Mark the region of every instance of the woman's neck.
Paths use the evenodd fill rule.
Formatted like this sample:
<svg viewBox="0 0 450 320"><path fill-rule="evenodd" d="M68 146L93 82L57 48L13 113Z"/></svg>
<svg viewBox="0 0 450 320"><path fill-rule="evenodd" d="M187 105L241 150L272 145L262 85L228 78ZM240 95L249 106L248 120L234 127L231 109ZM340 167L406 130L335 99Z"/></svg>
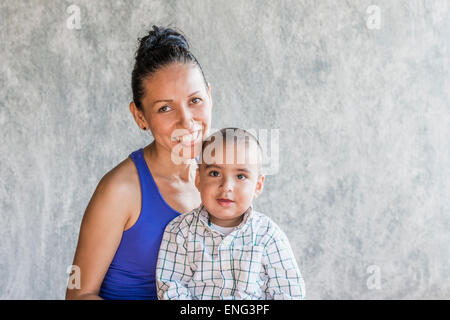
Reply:
<svg viewBox="0 0 450 320"><path fill-rule="evenodd" d="M148 162L151 166L152 174L169 180L187 182L194 181L195 177L195 170L197 166L196 164L175 164L172 160L170 151L167 150L158 146L154 140L152 143L143 149L144 157Z"/></svg>

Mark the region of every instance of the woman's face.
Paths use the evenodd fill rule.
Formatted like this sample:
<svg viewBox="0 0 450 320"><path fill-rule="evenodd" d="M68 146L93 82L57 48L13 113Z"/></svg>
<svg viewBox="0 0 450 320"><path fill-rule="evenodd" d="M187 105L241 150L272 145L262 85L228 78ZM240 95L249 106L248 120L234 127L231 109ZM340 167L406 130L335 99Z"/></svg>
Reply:
<svg viewBox="0 0 450 320"><path fill-rule="evenodd" d="M179 157L178 160L194 158L200 152L202 140L209 132L211 121L211 110L212 104L210 87L206 88L202 73L195 64L172 63L160 69L142 82L146 92L141 101L142 111L137 109L132 101L130 108L135 117L136 121L141 128L145 127L150 129L158 148L162 148L172 153L172 160L177 161L174 156Z"/></svg>

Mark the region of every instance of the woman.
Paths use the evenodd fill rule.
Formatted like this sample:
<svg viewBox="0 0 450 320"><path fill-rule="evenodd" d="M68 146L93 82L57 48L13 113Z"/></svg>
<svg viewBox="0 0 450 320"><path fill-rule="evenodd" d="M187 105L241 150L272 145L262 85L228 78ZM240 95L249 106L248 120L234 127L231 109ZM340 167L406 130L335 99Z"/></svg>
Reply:
<svg viewBox="0 0 450 320"><path fill-rule="evenodd" d="M188 212L200 205L200 196L194 184L196 165L191 161L179 161L180 157L186 160L194 158L198 153L203 137L207 135L210 127L212 102L210 87L197 60L189 50L189 46L184 36L172 29L154 27L140 42L132 75L133 100L130 104L130 111L141 130L150 130L155 140L151 144L134 152L102 178L88 205L83 218L73 264L80 268L81 289L67 289L65 299L156 299L155 271L158 252L164 229L167 223L179 214Z"/></svg>

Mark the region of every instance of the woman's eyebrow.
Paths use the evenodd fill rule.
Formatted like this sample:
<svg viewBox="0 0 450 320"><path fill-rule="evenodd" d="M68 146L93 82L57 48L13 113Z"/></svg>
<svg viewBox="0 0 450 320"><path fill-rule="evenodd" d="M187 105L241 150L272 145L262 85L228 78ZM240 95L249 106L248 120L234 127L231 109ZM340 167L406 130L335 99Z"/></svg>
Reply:
<svg viewBox="0 0 450 320"><path fill-rule="evenodd" d="M156 103L163 102L173 102L173 100L171 99L159 99L161 100L156 100L152 102L152 106L156 104ZM199 90L196 91L188 95L188 97L190 97L194 95L199 93L201 91Z"/></svg>
<svg viewBox="0 0 450 320"><path fill-rule="evenodd" d="M163 102L173 102L173 100L171 99L160 99L162 100L157 100L153 102L152 101L152 106L156 104L156 103Z"/></svg>
<svg viewBox="0 0 450 320"><path fill-rule="evenodd" d="M190 97L200 92L200 90L198 90L194 92L187 96Z"/></svg>

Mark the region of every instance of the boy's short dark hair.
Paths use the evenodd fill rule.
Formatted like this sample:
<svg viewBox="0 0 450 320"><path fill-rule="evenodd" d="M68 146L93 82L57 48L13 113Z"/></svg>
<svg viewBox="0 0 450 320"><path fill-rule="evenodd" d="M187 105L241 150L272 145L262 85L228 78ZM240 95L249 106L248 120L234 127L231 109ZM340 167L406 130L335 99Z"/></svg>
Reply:
<svg viewBox="0 0 450 320"><path fill-rule="evenodd" d="M215 132L206 138L203 142L201 148L201 152L198 164L200 166L201 163L203 163L203 153L209 144L216 143L220 139L224 144L228 142L236 143L245 142L246 148L248 148L250 142L252 141L256 143L257 147L258 170L261 173L263 155L263 151L258 139L253 134L246 130L234 127L228 127Z"/></svg>

